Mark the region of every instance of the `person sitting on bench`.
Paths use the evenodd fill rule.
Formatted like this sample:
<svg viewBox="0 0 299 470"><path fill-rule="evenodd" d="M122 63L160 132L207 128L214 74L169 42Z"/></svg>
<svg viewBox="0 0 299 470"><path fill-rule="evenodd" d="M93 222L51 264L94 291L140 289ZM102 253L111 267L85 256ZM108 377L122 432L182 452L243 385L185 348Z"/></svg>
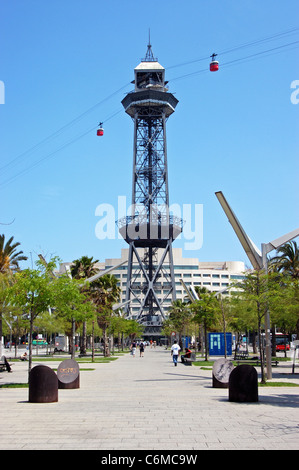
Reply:
<svg viewBox="0 0 299 470"><path fill-rule="evenodd" d="M184 360L191 357L191 351L190 349L186 347L185 350L185 351L184 355L181 355L181 362L183 363L186 361Z"/></svg>
<svg viewBox="0 0 299 470"><path fill-rule="evenodd" d="M22 361L26 361L27 359L27 352L25 351L20 357L20 358Z"/></svg>

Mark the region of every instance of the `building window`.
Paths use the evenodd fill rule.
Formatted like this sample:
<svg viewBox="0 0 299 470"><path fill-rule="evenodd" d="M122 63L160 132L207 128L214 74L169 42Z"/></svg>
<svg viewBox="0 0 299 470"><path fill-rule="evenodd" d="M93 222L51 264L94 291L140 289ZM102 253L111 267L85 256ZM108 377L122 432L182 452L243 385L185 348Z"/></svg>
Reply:
<svg viewBox="0 0 299 470"><path fill-rule="evenodd" d="M198 268L198 266L192 265L176 265L175 264L174 269L187 270L197 270Z"/></svg>

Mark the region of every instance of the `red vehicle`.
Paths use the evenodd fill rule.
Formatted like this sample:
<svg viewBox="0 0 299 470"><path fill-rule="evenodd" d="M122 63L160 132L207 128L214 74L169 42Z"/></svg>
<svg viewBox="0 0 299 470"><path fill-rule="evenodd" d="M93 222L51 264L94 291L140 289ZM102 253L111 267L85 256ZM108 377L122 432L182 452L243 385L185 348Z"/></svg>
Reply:
<svg viewBox="0 0 299 470"><path fill-rule="evenodd" d="M276 344L276 351L285 351L285 349L286 347L286 350L290 350L290 346L287 342L286 346L285 344Z"/></svg>
<svg viewBox="0 0 299 470"><path fill-rule="evenodd" d="M277 351L281 351L290 350L290 345L288 335L285 335L277 333L275 336L276 350Z"/></svg>

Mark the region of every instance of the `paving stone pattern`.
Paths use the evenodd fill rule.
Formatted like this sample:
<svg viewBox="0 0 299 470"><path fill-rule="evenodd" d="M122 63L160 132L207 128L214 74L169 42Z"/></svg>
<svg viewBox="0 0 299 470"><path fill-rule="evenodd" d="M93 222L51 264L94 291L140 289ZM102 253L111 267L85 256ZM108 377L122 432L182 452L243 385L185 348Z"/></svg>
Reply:
<svg viewBox="0 0 299 470"><path fill-rule="evenodd" d="M259 401L255 403L234 403L228 401L228 389L212 388L212 370L204 370L197 366L187 367L180 363L174 368L169 350L159 347L152 349L148 347L141 359L138 350L135 358L127 354L110 363L92 364L81 364L80 369L89 367L94 371L80 371L80 389L60 389L58 403L28 403L28 389L0 389L1 424L0 431L0 449L47 450L93 449L104 450L204 450L217 449L244 450L299 449L299 388L259 388ZM28 363L16 362L12 367L13 373L0 372L0 382L26 382ZM299 384L299 374L287 376L281 372L292 372L289 364L287 369L277 368L273 373L273 380L291 380ZM53 368L57 368L62 358L57 356L57 362L41 362Z"/></svg>

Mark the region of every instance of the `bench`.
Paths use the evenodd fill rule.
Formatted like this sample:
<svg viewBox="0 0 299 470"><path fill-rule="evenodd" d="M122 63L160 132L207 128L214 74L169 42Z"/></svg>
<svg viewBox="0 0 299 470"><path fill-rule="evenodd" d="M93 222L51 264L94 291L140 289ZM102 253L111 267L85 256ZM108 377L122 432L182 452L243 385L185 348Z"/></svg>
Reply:
<svg viewBox="0 0 299 470"><path fill-rule="evenodd" d="M191 353L191 356L189 358L185 358L184 356L183 364L188 365L192 365L192 362L196 361L196 355L195 353Z"/></svg>
<svg viewBox="0 0 299 470"><path fill-rule="evenodd" d="M55 349L54 351L50 351L46 352L46 356L51 356L52 358L55 354Z"/></svg>
<svg viewBox="0 0 299 470"><path fill-rule="evenodd" d="M261 366L261 361L257 359L258 360L252 360L249 359L245 360L238 360L236 365L247 364L255 366ZM274 367L278 366L279 362L279 361L275 360L277 361L271 361L271 365Z"/></svg>
<svg viewBox="0 0 299 470"><path fill-rule="evenodd" d="M91 353L81 354L82 353L78 354L78 357L81 358L85 358L92 357L92 354ZM101 353L95 353L94 356L97 357L103 357L103 352Z"/></svg>
<svg viewBox="0 0 299 470"><path fill-rule="evenodd" d="M235 360L245 360L249 359L249 355L248 352L238 352L235 356Z"/></svg>

